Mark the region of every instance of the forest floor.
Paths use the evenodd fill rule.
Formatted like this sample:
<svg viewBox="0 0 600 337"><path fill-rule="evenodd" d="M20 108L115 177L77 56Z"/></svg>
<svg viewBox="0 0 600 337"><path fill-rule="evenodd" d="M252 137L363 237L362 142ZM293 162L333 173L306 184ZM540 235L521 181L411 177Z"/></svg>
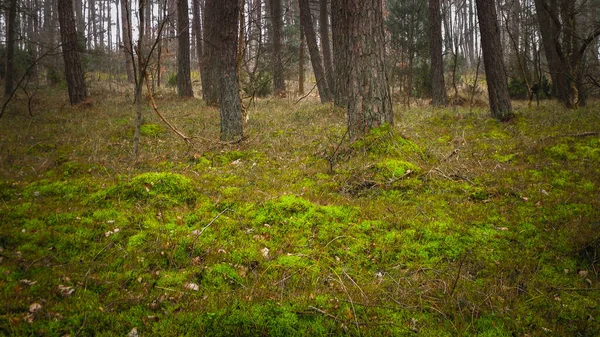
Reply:
<svg viewBox="0 0 600 337"><path fill-rule="evenodd" d="M600 328L600 105L596 102L576 111L565 110L549 100L534 108L515 101L517 118L507 124L494 121L486 109L452 108L437 110L427 106L404 109L397 107L395 127L377 129L352 145L343 140L345 127L344 111L314 102L264 99L251 106L246 140L237 144L220 144L218 110L206 107L199 99L183 100L165 94L157 100L160 111L182 132L193 139L188 145L173 133L146 107L139 158L131 158L134 106L124 96L98 97L78 107L70 107L64 94L39 93L31 117L25 106L17 104L0 119L0 335L89 336L326 336L333 335L386 336L418 335L427 336L599 336Z"/></svg>

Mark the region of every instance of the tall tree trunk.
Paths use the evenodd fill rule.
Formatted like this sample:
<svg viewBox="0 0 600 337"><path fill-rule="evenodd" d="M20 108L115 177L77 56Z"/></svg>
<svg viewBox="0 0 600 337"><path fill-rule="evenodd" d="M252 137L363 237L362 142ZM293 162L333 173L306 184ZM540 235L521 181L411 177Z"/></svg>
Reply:
<svg viewBox="0 0 600 337"><path fill-rule="evenodd" d="M481 34L481 42L489 97L491 113L493 117L502 121L510 120L513 116L511 103L509 95L505 68L503 58L503 54L494 0L476 0L477 8L477 12Z"/></svg>
<svg viewBox="0 0 600 337"><path fill-rule="evenodd" d="M121 15L122 29L123 51L128 82L133 83L134 81L134 74L132 60L132 47L133 49L132 40L131 17L131 8L128 0L120 0L121 6Z"/></svg>
<svg viewBox="0 0 600 337"><path fill-rule="evenodd" d="M269 0L270 4L272 27L272 52L273 82L274 94L275 96L284 97L286 89L285 86L284 69L282 59L282 28L283 24L282 19L282 7L281 0Z"/></svg>
<svg viewBox="0 0 600 337"><path fill-rule="evenodd" d="M442 50L441 13L440 0L429 0L429 23L431 70L432 100L433 106L445 106L448 102L445 86L443 57Z"/></svg>
<svg viewBox="0 0 600 337"><path fill-rule="evenodd" d="M216 46L219 42L217 37L222 29L223 22L218 22L216 18L221 0L206 0L203 14L204 50L201 79L202 81L202 91L203 99L208 106L217 106L219 103L219 76L218 69L219 63ZM235 18L237 23L237 15Z"/></svg>
<svg viewBox="0 0 600 337"><path fill-rule="evenodd" d="M304 62L305 64L305 39L303 30L301 28L300 33L300 45L298 63L298 83L299 81L298 89L298 93L301 95L305 94L304 93L305 71Z"/></svg>
<svg viewBox="0 0 600 337"><path fill-rule="evenodd" d="M200 4L200 0L192 0L193 6L193 18L192 27L195 32L194 34L196 39L196 54L198 62L198 68L201 73L202 66L203 44L201 18Z"/></svg>
<svg viewBox="0 0 600 337"><path fill-rule="evenodd" d="M243 136L243 126L239 93L237 58L238 38L238 20L240 9L240 5L239 0L218 0L219 4L214 17L215 21L219 23L220 28L216 33L214 41L217 45L216 50L218 54L220 78L219 85L220 96L221 140L226 141L240 140Z"/></svg>
<svg viewBox="0 0 600 337"><path fill-rule="evenodd" d="M177 0L177 9L178 17L177 26L178 34L177 73L177 83L178 93L180 97L192 97L194 96L191 83L190 60L190 42L188 6L187 0Z"/></svg>
<svg viewBox="0 0 600 337"><path fill-rule="evenodd" d="M373 128L386 124L393 124L393 116L390 91L385 66L385 45L383 25L383 12L381 0L332 0L342 2L340 8L342 12L333 11L333 15L343 15L338 19L347 21L348 29L343 36L343 45L347 60L348 82L348 106L347 117L348 133L351 140L355 140Z"/></svg>
<svg viewBox="0 0 600 337"><path fill-rule="evenodd" d="M328 87L332 95L335 91L334 72L333 70L331 50L329 35L329 23L328 0L320 0L319 26L320 34L321 48L323 56L323 62L325 70Z"/></svg>
<svg viewBox="0 0 600 337"><path fill-rule="evenodd" d="M328 102L333 100L333 97L330 92L327 82L323 65L317 44L316 36L311 16L309 1L307 0L299 0L301 25L306 37L307 42L312 65L317 84L318 91L322 102Z"/></svg>
<svg viewBox="0 0 600 337"><path fill-rule="evenodd" d="M16 19L17 15L17 0L10 0L7 16L8 16L6 32L7 38L6 51L5 74L5 86L4 95L8 96L12 94L14 83L14 74L15 70L14 61L14 53L17 29Z"/></svg>
<svg viewBox="0 0 600 337"><path fill-rule="evenodd" d="M65 68L65 72L70 102L73 105L81 102L87 98L87 92L83 69L81 64L80 57L77 47L77 35L72 0L58 0L58 9L60 30Z"/></svg>
<svg viewBox="0 0 600 337"><path fill-rule="evenodd" d="M348 22L344 20L345 11L343 2L340 0L332 0L331 5L332 17L331 15L332 22L331 26L332 28L333 64L334 90L334 105L340 107L347 107L348 94L347 85L348 76L347 59L344 48L344 36L347 31Z"/></svg>

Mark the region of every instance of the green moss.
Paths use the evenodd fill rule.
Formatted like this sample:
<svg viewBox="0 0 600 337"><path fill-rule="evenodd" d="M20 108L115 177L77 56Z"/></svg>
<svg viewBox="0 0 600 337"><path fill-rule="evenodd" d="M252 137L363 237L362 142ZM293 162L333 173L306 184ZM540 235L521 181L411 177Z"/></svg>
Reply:
<svg viewBox="0 0 600 337"><path fill-rule="evenodd" d="M140 128L140 134L144 136L153 137L157 137L161 135L164 131L162 126L155 124L142 124Z"/></svg>
<svg viewBox="0 0 600 337"><path fill-rule="evenodd" d="M93 194L88 200L88 204L101 203L110 200L130 202L142 202L157 207L166 207L180 205L191 204L197 199L197 193L191 180L179 174L167 172L153 172L151 173L143 173L133 178L128 182L123 182Z"/></svg>

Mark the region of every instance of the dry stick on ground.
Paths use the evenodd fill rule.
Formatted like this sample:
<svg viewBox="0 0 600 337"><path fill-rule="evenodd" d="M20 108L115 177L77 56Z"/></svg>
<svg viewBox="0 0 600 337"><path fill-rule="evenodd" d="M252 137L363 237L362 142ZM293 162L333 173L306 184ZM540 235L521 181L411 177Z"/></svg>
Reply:
<svg viewBox="0 0 600 337"><path fill-rule="evenodd" d="M152 107L155 112L164 123L167 124L172 131L184 140L187 145L189 145L191 140L191 138L185 135L181 132L174 126L161 114L156 105L153 97L151 87L150 89L148 74L146 71L144 74L145 76L149 99Z"/></svg>

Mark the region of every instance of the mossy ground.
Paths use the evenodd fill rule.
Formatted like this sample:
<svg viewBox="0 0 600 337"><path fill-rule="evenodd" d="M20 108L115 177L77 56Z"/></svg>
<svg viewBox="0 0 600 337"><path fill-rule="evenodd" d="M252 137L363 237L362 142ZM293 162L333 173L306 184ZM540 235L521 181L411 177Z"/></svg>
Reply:
<svg viewBox="0 0 600 337"><path fill-rule="evenodd" d="M45 109L35 109L33 117L16 110L0 119L0 335L125 335L135 328L141 336L260 336L331 335L394 336L418 334L426 336L477 335L489 336L538 335L590 336L600 334L599 276L600 240L600 139L596 133L600 128L599 104L569 112L547 101L537 109L516 104L516 120L503 124L489 118L487 110L417 108L397 111L397 126L379 129L353 144L344 143L344 112L312 101L295 104L285 100L263 100L251 106L246 141L236 145L218 143L218 111L198 101L159 96L158 104L166 117L193 141L188 147L146 109L139 159L131 159L134 108L123 98L97 98L89 107L67 107L64 96L44 96Z"/></svg>

